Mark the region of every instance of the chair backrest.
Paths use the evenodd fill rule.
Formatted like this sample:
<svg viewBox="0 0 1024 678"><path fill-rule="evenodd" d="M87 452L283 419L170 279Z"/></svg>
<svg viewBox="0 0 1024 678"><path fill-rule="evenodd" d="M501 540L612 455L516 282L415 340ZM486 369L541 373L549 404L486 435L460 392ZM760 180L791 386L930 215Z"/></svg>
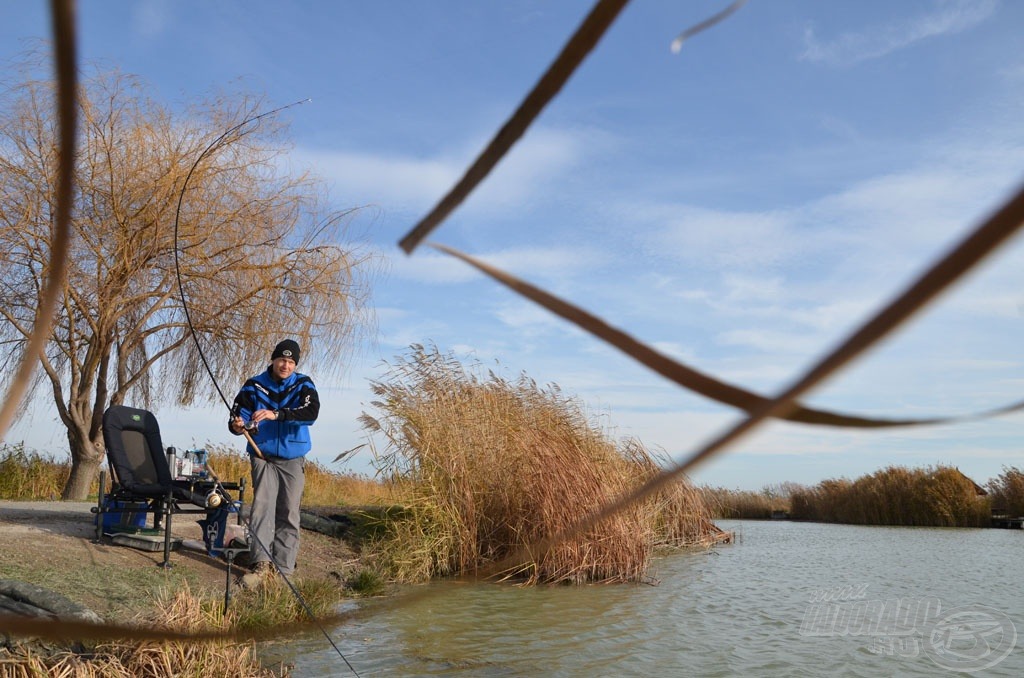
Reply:
<svg viewBox="0 0 1024 678"><path fill-rule="evenodd" d="M157 497L166 495L172 485L170 470L161 440L159 426L154 415L148 411L115 404L107 409L103 417L103 435L109 463L120 485L128 491L142 496Z"/></svg>

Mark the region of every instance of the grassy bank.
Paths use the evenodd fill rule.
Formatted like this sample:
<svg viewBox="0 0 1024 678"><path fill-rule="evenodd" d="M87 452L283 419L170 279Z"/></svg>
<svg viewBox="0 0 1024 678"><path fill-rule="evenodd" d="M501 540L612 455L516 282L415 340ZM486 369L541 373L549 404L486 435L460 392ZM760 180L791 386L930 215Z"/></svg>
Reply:
<svg viewBox="0 0 1024 678"><path fill-rule="evenodd" d="M4 578L24 581L64 595L101 613L104 617L152 628L181 632L290 628L296 622L309 620L303 607L287 586L275 578L257 590L235 589L227 615L223 614L225 580L223 566L208 558L175 555L172 570L153 567L159 555L132 557L132 549L90 546L87 539L63 536L60 529L26 542L7 540L0 568ZM282 667L269 670L261 665L254 643L124 642L92 644L86 650L56 645L17 644L13 653L0 650L0 675L135 676L139 675L248 676L280 675ZM383 585L376 574L353 565L353 551L328 537L306 534L300 554L303 571L291 581L315 615L323 616L334 611L343 597L381 591ZM56 500L70 471L70 464L18 445L0 445L0 498L7 500ZM364 505L382 501L382 486L368 479L329 472L319 464L307 464L307 487L303 501L329 506L357 503ZM211 464L224 479L249 478L249 459L234 450L211 450ZM39 549L56 555L52 560L40 555ZM334 552L347 554L344 559L331 556Z"/></svg>
<svg viewBox="0 0 1024 678"><path fill-rule="evenodd" d="M82 651L39 651L38 647L21 644L1 654L0 674L7 676L75 676L81 678L155 676L222 676L257 677L287 675L286 667L265 667L259 660L255 642L213 640L202 642L113 641L90 645ZM195 593L185 584L163 591L154 601L150 610L130 620L131 624L150 629L190 634L257 629L307 620L306 616L285 584L271 579L260 589L239 591L226 614L220 600ZM336 589L320 584L298 581L299 590L315 615L322 616L332 611L339 600Z"/></svg>

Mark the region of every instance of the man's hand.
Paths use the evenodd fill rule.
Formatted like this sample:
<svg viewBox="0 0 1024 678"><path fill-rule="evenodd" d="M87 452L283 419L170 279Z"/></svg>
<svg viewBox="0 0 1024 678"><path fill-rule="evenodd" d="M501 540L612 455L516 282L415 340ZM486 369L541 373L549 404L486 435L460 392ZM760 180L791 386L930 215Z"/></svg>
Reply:
<svg viewBox="0 0 1024 678"><path fill-rule="evenodd" d="M236 435L241 435L244 429L244 422L241 417L235 417L229 422L229 427L230 431Z"/></svg>
<svg viewBox="0 0 1024 678"><path fill-rule="evenodd" d="M278 412L275 410L262 409L254 412L250 422L257 423L266 420L278 420Z"/></svg>

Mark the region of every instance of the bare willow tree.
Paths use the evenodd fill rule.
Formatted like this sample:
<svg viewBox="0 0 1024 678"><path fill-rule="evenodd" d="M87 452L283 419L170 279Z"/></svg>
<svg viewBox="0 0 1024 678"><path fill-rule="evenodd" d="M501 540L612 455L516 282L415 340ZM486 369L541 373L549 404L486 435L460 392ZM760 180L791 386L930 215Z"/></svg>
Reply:
<svg viewBox="0 0 1024 678"><path fill-rule="evenodd" d="M196 165L196 161L221 135L256 115L263 102L252 96L212 99L178 115L150 98L139 80L120 73L100 72L84 82L80 96L80 130L69 276L35 386L49 385L58 416L66 429L73 469L62 494L65 499L84 499L103 459L101 417L108 405L126 403L147 408L166 401L184 406L199 401L220 401L218 381L235 387L285 334L307 345L319 377L337 372L366 316L367 258L343 239L351 212L327 210L323 182L307 174L295 175L282 168L287 149L284 125L272 117L244 124L226 136ZM7 361L19 355L31 332L51 245L58 154L51 82L29 78L27 68L21 81L0 96L0 338ZM204 357L217 381L211 380L202 362ZM179 294L179 274L187 308Z"/></svg>

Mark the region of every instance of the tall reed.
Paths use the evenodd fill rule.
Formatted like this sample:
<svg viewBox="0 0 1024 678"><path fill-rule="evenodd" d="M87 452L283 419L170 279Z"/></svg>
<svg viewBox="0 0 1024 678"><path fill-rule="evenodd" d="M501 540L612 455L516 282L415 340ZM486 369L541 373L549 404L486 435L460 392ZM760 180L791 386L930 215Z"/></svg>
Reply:
<svg viewBox="0 0 1024 678"><path fill-rule="evenodd" d="M378 468L406 510L390 523L391 536L377 545L379 559L398 580L424 580L435 575L475 573L540 540L563 531L656 473L659 467L641 443L632 440L619 448L601 429L589 421L580 403L553 386L542 388L524 375L511 382L489 372L485 379L470 372L452 356L414 345L373 388L380 416L362 415L365 429L383 434L388 447L376 456ZM531 556L503 574L527 582L638 581L644 576L654 545L693 543L717 534L699 497L685 481L608 518L588 531Z"/></svg>
<svg viewBox="0 0 1024 678"><path fill-rule="evenodd" d="M0 499L9 500L49 500L58 499L70 473L70 463L55 461L33 450L27 450L23 443L8 444L4 443L0 445ZM92 491L96 493L98 486L95 482Z"/></svg>
<svg viewBox="0 0 1024 678"><path fill-rule="evenodd" d="M852 481L845 479L830 479L811 487L794 492L791 498L791 518L856 524L955 527L980 527L989 525L991 512L988 498L979 494L977 486L956 468L940 465L921 469L892 466Z"/></svg>
<svg viewBox="0 0 1024 678"><path fill-rule="evenodd" d="M1018 517L1024 516L1024 474L1017 467L1003 467L1003 471L999 477L990 480L987 485L990 496L993 513Z"/></svg>
<svg viewBox="0 0 1024 678"><path fill-rule="evenodd" d="M386 486L374 479L359 475L347 474L331 470L317 460L309 459L305 466L305 482L302 503L307 506L337 506L384 505L390 502ZM209 454L209 463L223 482L244 479L247 486L251 488L251 467L249 457L242 447L234 448L224 445L211 445L206 448Z"/></svg>
<svg viewBox="0 0 1024 678"><path fill-rule="evenodd" d="M719 487L702 487L701 491L713 515L720 518L747 519L770 519L778 512L789 514L792 494L796 491L804 488L793 483L784 483L780 485L766 486L760 491L730 489Z"/></svg>

